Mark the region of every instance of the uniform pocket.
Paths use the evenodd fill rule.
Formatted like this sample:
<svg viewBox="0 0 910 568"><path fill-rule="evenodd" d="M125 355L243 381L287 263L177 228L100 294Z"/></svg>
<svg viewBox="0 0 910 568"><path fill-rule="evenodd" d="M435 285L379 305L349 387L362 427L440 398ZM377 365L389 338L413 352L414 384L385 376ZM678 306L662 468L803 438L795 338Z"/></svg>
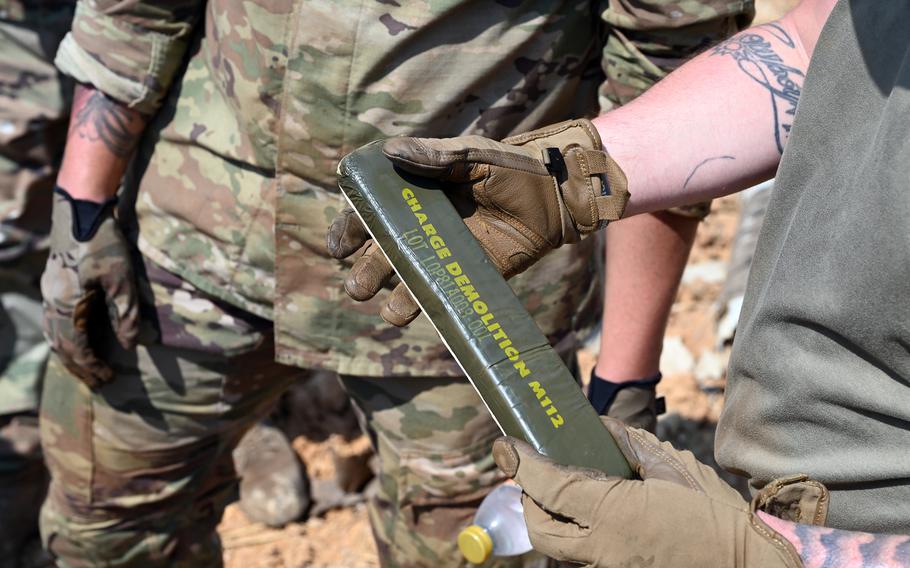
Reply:
<svg viewBox="0 0 910 568"><path fill-rule="evenodd" d="M482 441L462 448L455 448L444 451L420 451L407 449L398 453L397 478L397 505L402 521L412 530L420 534L442 538L452 537L470 521L478 505L490 490L505 479L493 461L491 453L492 442L501 434L494 428Z"/></svg>

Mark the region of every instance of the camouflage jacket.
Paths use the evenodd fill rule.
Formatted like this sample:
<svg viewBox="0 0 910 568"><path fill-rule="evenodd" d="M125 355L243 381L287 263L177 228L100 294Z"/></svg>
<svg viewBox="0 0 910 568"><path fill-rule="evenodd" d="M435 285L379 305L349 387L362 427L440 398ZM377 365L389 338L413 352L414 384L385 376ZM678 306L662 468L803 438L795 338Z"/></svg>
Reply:
<svg viewBox="0 0 910 568"><path fill-rule="evenodd" d="M499 138L567 118L596 114L604 31L600 1L410 0L208 0L94 0L79 3L72 31L58 52L57 65L65 72L144 112L158 111L129 184L135 189L140 248L147 257L204 291L274 321L278 361L360 375L455 375L458 371L424 317L403 331L382 324L374 304L348 301L341 286L345 266L326 255L326 226L343 204L334 182L335 166L342 155L374 139L397 135L446 136L474 133ZM597 242L593 239L557 252L514 281L514 288L552 342L570 347L577 332L599 317L600 286L596 285ZM651 1L664 12L685 14L676 24L728 20L743 11L743 2L704 0L694 16L680 8L693 2ZM640 0L623 0L634 11Z"/></svg>

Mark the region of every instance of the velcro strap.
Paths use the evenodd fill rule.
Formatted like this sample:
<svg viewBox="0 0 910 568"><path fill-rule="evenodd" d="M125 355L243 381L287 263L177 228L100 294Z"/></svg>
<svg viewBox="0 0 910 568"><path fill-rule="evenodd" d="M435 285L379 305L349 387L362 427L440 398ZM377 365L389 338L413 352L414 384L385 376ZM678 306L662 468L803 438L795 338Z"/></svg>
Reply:
<svg viewBox="0 0 910 568"><path fill-rule="evenodd" d="M606 181L605 191L603 196L595 198L599 218L602 223L621 219L629 199L628 184L626 176L617 163L604 152L589 152L590 156L592 171L596 165L600 174L604 174Z"/></svg>
<svg viewBox="0 0 910 568"><path fill-rule="evenodd" d="M604 221L615 221L622 218L628 199L628 193L624 197L613 195L605 197L598 197L594 199L597 206L599 220Z"/></svg>
<svg viewBox="0 0 910 568"><path fill-rule="evenodd" d="M601 174L608 173L612 167L616 167L612 163L612 161L605 152L594 150L585 150L584 154L589 170L590 174Z"/></svg>

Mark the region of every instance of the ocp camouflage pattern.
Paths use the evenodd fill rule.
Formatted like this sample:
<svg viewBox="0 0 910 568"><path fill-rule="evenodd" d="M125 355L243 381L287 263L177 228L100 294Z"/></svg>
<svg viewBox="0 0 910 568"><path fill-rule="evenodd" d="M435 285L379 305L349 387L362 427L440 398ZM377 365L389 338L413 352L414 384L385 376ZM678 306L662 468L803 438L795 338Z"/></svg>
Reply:
<svg viewBox="0 0 910 568"><path fill-rule="evenodd" d="M346 267L327 257L324 232L343 204L334 184L335 163L346 153L374 139L393 135L448 136L473 133L499 138L564 119L597 114L605 29L600 16L610 5L589 1L385 0L132 1L96 0L81 5L74 32L57 57L62 69L147 112L164 99L126 185L126 201L135 200L141 251L197 292L158 303L169 320L183 312L193 321L199 291L274 322L278 360L293 365L333 369L346 375L345 384L361 408L373 414L366 421L382 456L382 489L370 512L383 561L390 565L435 566L454 561L452 536L499 475L485 450L496 431L467 382L455 379L440 389L428 376L455 376L458 371L424 318L402 331L381 323L377 305L349 302L341 286ZM542 329L564 354L573 351L576 334L599 318L600 287L595 276L599 244L592 239L561 250L515 281L515 287ZM62 416L52 433L69 468L77 472L88 457L85 440L63 435L77 406L58 400ZM45 523L78 544L81 534L101 544L108 519L83 534L62 509ZM229 340L204 323L183 335L200 354ZM106 543L154 559L162 539L129 543L113 533ZM125 41L124 19L156 32L153 40ZM158 63L162 54L183 54L184 73ZM700 22L734 15L703 11ZM361 377L414 374L416 379ZM159 522L171 523L176 512L170 508ZM123 516L133 522L135 511L122 508ZM720 5L696 0L683 6ZM164 384L149 370L149 381ZM702 37L680 43L700 44Z"/></svg>
<svg viewBox="0 0 910 568"><path fill-rule="evenodd" d="M48 354L48 347L41 332L42 311L38 282L46 256L46 237L50 224L51 192L58 163L62 154L72 83L55 69L52 62L54 50L68 29L75 0L0 0L0 417L20 413L37 411L42 377Z"/></svg>
<svg viewBox="0 0 910 568"><path fill-rule="evenodd" d="M72 87L72 82L56 70L52 62L56 47L68 29L75 0L39 1L0 0L0 262L13 260L13 256L41 246L40 237L47 234L50 224L51 194L65 139Z"/></svg>
<svg viewBox="0 0 910 568"><path fill-rule="evenodd" d="M37 418L44 374L50 350L42 333L42 306L38 282L46 259L46 236L50 221L50 198L57 165L62 154L72 83L55 69L52 62L56 46L68 29L75 1L31 0L24 1L0 0L0 565L18 565L21 544L36 530L38 513L47 482L38 432Z"/></svg>
<svg viewBox="0 0 910 568"><path fill-rule="evenodd" d="M601 15L607 24L607 38L603 48L603 70L608 80L600 88L601 109L605 111L634 99L693 56L712 45L726 38L747 26L754 15L754 0L703 0L691 1L669 0L612 0Z"/></svg>
<svg viewBox="0 0 910 568"><path fill-rule="evenodd" d="M142 321L155 339L128 351L120 347L112 332L99 325L93 338L96 350L118 372L115 379L94 389L76 379L55 354L49 363L41 409L41 439L52 481L41 515L42 539L60 568L117 567L216 567L222 565L222 553L216 529L225 507L237 498L232 450L248 428L267 413L284 390L307 371L274 363L269 324L208 296L151 263L146 263L147 303L154 306Z"/></svg>
<svg viewBox="0 0 910 568"><path fill-rule="evenodd" d="M598 5L587 1L514 3L473 0L438 0L395 3L318 0L237 2L214 0L204 5L204 15L187 52L186 72L179 76L150 130L160 136L142 146L140 164L127 189L135 193L140 250L151 259L206 292L275 322L279 362L360 375L454 375L461 374L425 318L404 330L394 329L377 318L377 303L358 304L346 298L341 284L347 266L327 256L324 231L344 203L335 185L335 165L342 155L374 139L402 134L447 136L473 132L499 138L572 116L595 114L601 42ZM598 319L600 292L596 282L595 241L556 252L514 286L551 341L563 342ZM118 53L117 77L129 83L164 85L168 76L142 76L151 59L115 40L123 27L112 24L113 1L80 4L74 28L80 31L62 46L57 63L76 77L88 77L106 92L118 92L102 62ZM192 25L203 3L184 0L159 9ZM148 8L136 1L134 19L147 17ZM182 36L160 49L169 53ZM130 60L135 62L129 72L120 70Z"/></svg>

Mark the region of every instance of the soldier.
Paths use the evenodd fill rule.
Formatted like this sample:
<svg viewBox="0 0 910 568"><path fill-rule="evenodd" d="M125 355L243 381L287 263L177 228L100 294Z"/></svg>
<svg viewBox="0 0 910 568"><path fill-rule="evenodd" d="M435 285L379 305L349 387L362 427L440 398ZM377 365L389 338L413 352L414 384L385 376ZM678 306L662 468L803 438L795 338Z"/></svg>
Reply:
<svg viewBox="0 0 910 568"><path fill-rule="evenodd" d="M78 4L75 25L58 52L57 65L78 81L73 120L55 200L51 258L43 282L49 333L56 356L50 361L42 413L42 434L52 475L50 496L42 514L42 537L60 565L218 565L220 556L214 528L236 482L228 454L243 432L305 368L337 371L361 414L381 459L380 492L369 513L384 564L440 566L456 562L455 536L487 491L502 479L488 451L497 428L424 319L405 329L390 327L375 317L376 305L350 302L341 290L345 269L325 252L325 228L343 206L333 178L337 159L365 142L394 134L477 133L500 137L575 114L595 113L601 43L600 4L582 0L544 7L472 1L399 3L361 2L355 14L343 1L235 3L225 0L121 3L104 0ZM549 338L571 360L578 335L595 323L600 295L595 282L594 241L553 254L541 266L516 280L516 289ZM682 21L729 30L746 5L713 0L701 4ZM384 317L401 324L417 316L406 295L381 293L392 301ZM146 131L119 203L112 198L141 132ZM130 258L129 247L135 239L142 258ZM566 275L566 281L553 286L553 272ZM350 293L365 293L354 278Z"/></svg>
<svg viewBox="0 0 910 568"><path fill-rule="evenodd" d="M0 2L0 566L18 567L20 551L25 541L37 534L38 511L46 490L47 478L42 459L37 420L42 378L49 351L41 332L41 303L38 281L46 259L51 190L63 147L72 83L57 72L52 63L56 47L68 29L74 2L62 0L58 2Z"/></svg>
<svg viewBox="0 0 910 568"><path fill-rule="evenodd" d="M639 478L627 480L551 462L521 441L504 437L492 449L498 465L524 487L525 516L534 547L558 559L593 566L697 566L701 567L910 566L910 427L909 287L910 195L907 191L910 103L907 99L910 9L906 4L856 0L808 0L779 20L746 30L691 61L632 104L594 119L568 121L498 142L477 137L442 139L398 137L386 141L382 149L393 163L412 174L432 177L476 201L465 221L487 250L504 274L519 272L570 237L585 236L606 222L743 189L778 174L754 259L739 329L731 357L729 394L718 428L717 461L748 478L756 493L750 504L706 466L646 432L606 417L605 424ZM541 148L561 151L565 170L555 173L543 163ZM570 218L570 224L537 222ZM355 227L340 237L357 237Z"/></svg>
<svg viewBox="0 0 910 568"><path fill-rule="evenodd" d="M0 2L0 565L17 565L18 550L26 538L37 534L38 510L43 499L47 482L40 445L37 420L42 381L49 351L41 331L42 314L39 279L46 262L52 191L66 136L73 82L54 68L53 57L61 40L69 29L75 4L73 0L45 1L29 0ZM261 425L249 434L251 442L237 448L243 475L242 495L256 497L241 500L241 505L252 519L277 526L300 516L308 503L303 473L288 442L273 426Z"/></svg>
<svg viewBox="0 0 910 568"><path fill-rule="evenodd" d="M710 212L710 202L702 202L635 217L606 229L606 266L605 295L598 361L592 372L588 395L593 406L602 414L622 418L626 423L655 432L657 415L663 411L663 401L656 398L656 388L661 378L659 366L663 337L670 311L699 224ZM748 23L752 14L751 4L738 5L703 2L683 7L677 3L635 2L608 2L602 18L608 23L602 63L606 79L599 89L601 112L607 112L635 99L693 55L729 36ZM766 10L769 2L765 0L758 5Z"/></svg>

